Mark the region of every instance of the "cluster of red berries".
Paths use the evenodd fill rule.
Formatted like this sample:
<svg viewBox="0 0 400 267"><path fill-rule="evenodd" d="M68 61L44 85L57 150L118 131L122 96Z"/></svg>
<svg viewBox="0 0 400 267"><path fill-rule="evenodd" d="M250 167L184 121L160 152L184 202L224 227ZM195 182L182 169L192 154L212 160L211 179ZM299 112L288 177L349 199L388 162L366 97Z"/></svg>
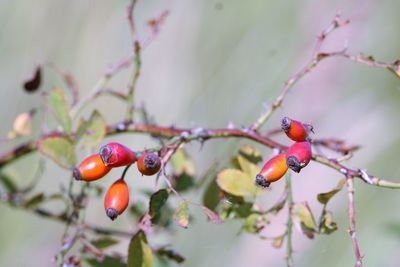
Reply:
<svg viewBox="0 0 400 267"><path fill-rule="evenodd" d="M266 162L260 172L256 177L256 184L267 188L271 182L274 182L282 178L289 168L298 173L310 162L312 153L309 134L314 131L312 125L303 123L286 117L284 117L281 122L281 128L291 140L296 141L296 142L288 148L286 152L283 152L275 156Z"/></svg>
<svg viewBox="0 0 400 267"><path fill-rule="evenodd" d="M137 162L138 170L144 175L150 176L155 174L161 169L161 160L157 153L151 152L135 152L123 145L115 142L113 142L101 147L99 153L86 157L73 171L73 176L76 180L90 182L97 180L103 177L113 168L125 166L129 166ZM129 192L128 187L123 177L113 183L107 191L104 200L104 205L107 216L113 220L119 215L125 211L129 203Z"/></svg>

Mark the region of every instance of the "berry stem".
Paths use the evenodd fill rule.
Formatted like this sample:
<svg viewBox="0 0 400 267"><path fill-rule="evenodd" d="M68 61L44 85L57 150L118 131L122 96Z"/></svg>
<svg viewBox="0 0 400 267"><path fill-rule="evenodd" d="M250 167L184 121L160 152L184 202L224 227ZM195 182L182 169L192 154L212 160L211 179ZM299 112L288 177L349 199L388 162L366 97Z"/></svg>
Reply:
<svg viewBox="0 0 400 267"><path fill-rule="evenodd" d="M124 180L126 174L128 170L132 165L131 163L131 165L127 165L124 169L124 170L120 179L123 180Z"/></svg>

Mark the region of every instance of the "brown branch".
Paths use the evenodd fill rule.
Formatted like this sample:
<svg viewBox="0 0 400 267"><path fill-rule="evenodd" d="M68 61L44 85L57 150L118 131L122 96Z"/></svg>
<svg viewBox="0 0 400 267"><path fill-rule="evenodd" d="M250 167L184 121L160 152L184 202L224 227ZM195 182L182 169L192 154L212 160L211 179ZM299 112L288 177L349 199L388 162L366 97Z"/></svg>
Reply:
<svg viewBox="0 0 400 267"><path fill-rule="evenodd" d="M363 266L362 262L362 258L359 247L358 241L356 235L356 218L355 213L354 194L354 190L353 177L348 176L346 177L346 181L348 196L348 212L350 227L348 231L351 237L353 245L354 251L354 252L356 259L355 267L361 267Z"/></svg>
<svg viewBox="0 0 400 267"><path fill-rule="evenodd" d="M106 136L111 136L123 133L141 133L163 138L177 138L178 141L187 142L198 140L203 142L211 139L230 138L241 138L251 140L267 147L283 151L287 150L287 146L274 141L268 137L262 135L255 131L247 129L237 129L225 128L215 129L199 128L189 129L170 127L166 127L150 124L143 124L128 122L121 122L107 127ZM315 161L325 165L347 176L360 179L369 184L381 187L396 189L400 189L400 183L387 181L371 175L366 174L366 172L360 169L351 169L342 164L335 159L331 159L321 155L315 154L311 157ZM36 141L30 141L12 150L0 155L0 168L10 163L19 158L37 150ZM56 132L50 134L61 134Z"/></svg>

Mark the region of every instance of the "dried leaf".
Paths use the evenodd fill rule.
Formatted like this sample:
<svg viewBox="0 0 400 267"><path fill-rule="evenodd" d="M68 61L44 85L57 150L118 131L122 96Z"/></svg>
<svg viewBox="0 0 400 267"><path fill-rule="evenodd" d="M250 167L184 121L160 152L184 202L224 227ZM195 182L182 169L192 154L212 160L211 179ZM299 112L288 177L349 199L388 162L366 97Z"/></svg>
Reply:
<svg viewBox="0 0 400 267"><path fill-rule="evenodd" d="M56 87L50 91L48 98L48 102L53 112L55 117L58 122L62 127L67 135L71 133L71 124L72 124L68 106L64 92L62 89Z"/></svg>
<svg viewBox="0 0 400 267"><path fill-rule="evenodd" d="M215 213L209 209L205 207L202 207L203 212L204 212L211 221L215 224L219 224L223 223L223 222L219 216Z"/></svg>
<svg viewBox="0 0 400 267"><path fill-rule="evenodd" d="M33 75L31 78L24 82L23 86L26 92L31 93L35 92L39 89L41 82L41 66L37 66Z"/></svg>
<svg viewBox="0 0 400 267"><path fill-rule="evenodd" d="M263 192L256 186L254 182L254 177L250 175L239 170L233 169L226 169L222 171L217 175L217 183L220 188L224 191L230 194L237 196L254 196Z"/></svg>
<svg viewBox="0 0 400 267"><path fill-rule="evenodd" d="M72 143L66 138L61 136L47 136L38 141L38 150L44 155L52 160L60 166L67 169L71 169L75 166L76 162L76 157L74 147Z"/></svg>
<svg viewBox="0 0 400 267"><path fill-rule="evenodd" d="M278 236L274 238L273 237L272 246L277 249L278 249L282 247L284 239L285 239L285 235L280 235L282 236Z"/></svg>
<svg viewBox="0 0 400 267"><path fill-rule="evenodd" d="M152 267L152 253L151 249L148 244L146 236L143 231L139 231L131 240L129 245L128 252L128 261L127 266L130 267Z"/></svg>
<svg viewBox="0 0 400 267"><path fill-rule="evenodd" d="M317 198L320 203L325 205L326 204L327 204L332 197L338 193L342 189L345 182L345 180L343 179L341 179L338 184L334 189L330 191L325 193L321 193L317 195Z"/></svg>
<svg viewBox="0 0 400 267"><path fill-rule="evenodd" d="M186 201L182 201L179 205L175 211L174 218L175 222L179 225L184 228L187 228L189 223L189 213L188 204Z"/></svg>
<svg viewBox="0 0 400 267"><path fill-rule="evenodd" d="M28 136L32 134L32 119L35 112L36 111L33 111L29 112L24 112L18 115L14 121L12 130L8 135L9 138L14 138L17 136Z"/></svg>

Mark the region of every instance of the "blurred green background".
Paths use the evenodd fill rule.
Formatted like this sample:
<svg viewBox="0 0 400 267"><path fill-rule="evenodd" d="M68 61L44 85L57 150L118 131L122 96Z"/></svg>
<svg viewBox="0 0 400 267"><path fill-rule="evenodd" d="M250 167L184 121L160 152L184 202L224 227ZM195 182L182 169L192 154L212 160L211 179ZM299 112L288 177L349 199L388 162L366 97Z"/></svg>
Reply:
<svg viewBox="0 0 400 267"><path fill-rule="evenodd" d="M149 0L139 2L135 15L139 39L144 40L150 32L145 22L169 9L170 14L157 37L142 53L143 67L137 87L137 103L145 103L149 111L160 125L224 127L231 123L239 127L249 125L260 113L264 104L270 103L277 95L284 81L309 59L318 33L329 24L338 10L352 23L330 36L323 49L327 51L337 50L348 44L350 54L361 52L391 63L400 57L400 38L397 33L399 2L394 0L319 1L315 0L287 1L247 1ZM126 14L127 1L70 1L62 0L12 1L0 0L0 116L2 123L0 136L6 136L16 115L45 103L40 94L26 95L20 86L37 63L49 61L72 73L80 83L81 96L86 96L109 64L116 63L130 53L131 46ZM337 137L362 146L347 166L365 168L371 173L400 182L398 156L400 145L400 80L387 71L355 64L340 58L327 60L291 90L283 105L270 120L267 128L275 128L284 115L313 123L317 137ZM218 225L209 224L199 210L190 208L195 220L188 230L177 229L173 235L152 238L169 242L188 259L181 266L199 267L284 266L285 249L275 250L268 243L248 234L237 235L241 224L234 222ZM400 232L393 231L391 225L400 225L400 191L371 187L356 180L356 201L358 237L366 266L399 266ZM55 266L51 259L58 251L64 226L0 204L0 266ZM338 223L339 230L329 236L317 236L311 241L296 231L294 235L295 266L354 266L354 256L350 238L346 231L348 224L346 195L342 191L329 205ZM293 178L294 201L307 201L317 214L321 208L315 196L334 187L340 177L338 173L313 162L309 167ZM189 150L196 160L200 172L204 172L213 161L225 159L236 150L241 141L235 140L208 141L202 151L197 144L190 145ZM54 192L67 185L70 174L49 161L45 174L38 185L38 191ZM102 199L89 202L88 221L125 230L135 229L129 217L123 216L113 224L103 214ZM103 98L91 104L83 114L90 114L90 107L98 107L109 123L117 121L126 110L117 100ZM21 183L27 182L36 168L39 156L32 155L10 167ZM137 149L154 146L154 141L142 136L131 135L117 138ZM278 197L283 188L283 182L257 201L266 208ZM125 90L131 73L127 69L109 83L113 88ZM132 171L130 184L134 202L136 189L151 184ZM44 77L44 90L63 84L59 77L47 70ZM266 231L266 235L276 235L282 232L286 214L282 214ZM1 152L9 149L11 144L1 144ZM118 247L124 254L127 243ZM266 158L271 151L264 149Z"/></svg>

